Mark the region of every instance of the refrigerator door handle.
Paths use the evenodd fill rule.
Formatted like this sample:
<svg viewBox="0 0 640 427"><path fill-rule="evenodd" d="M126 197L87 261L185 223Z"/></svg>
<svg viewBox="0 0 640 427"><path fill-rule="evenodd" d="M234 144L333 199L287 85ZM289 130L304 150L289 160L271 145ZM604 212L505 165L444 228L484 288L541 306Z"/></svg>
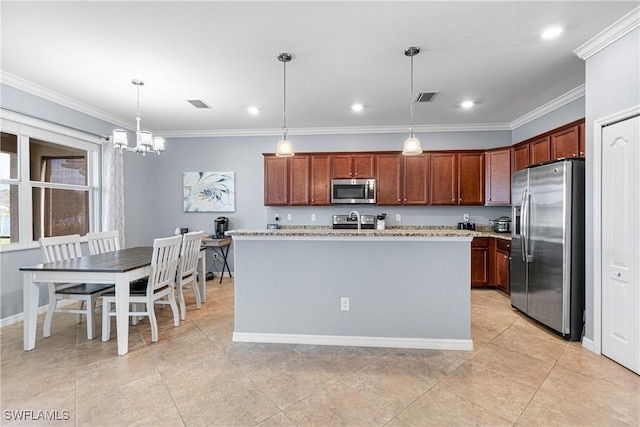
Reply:
<svg viewBox="0 0 640 427"><path fill-rule="evenodd" d="M522 193L521 208L520 223L520 227L521 240L520 238L521 247L522 261L527 262L526 251L526 246L527 234L525 226L526 210L526 193L527 191L525 187Z"/></svg>

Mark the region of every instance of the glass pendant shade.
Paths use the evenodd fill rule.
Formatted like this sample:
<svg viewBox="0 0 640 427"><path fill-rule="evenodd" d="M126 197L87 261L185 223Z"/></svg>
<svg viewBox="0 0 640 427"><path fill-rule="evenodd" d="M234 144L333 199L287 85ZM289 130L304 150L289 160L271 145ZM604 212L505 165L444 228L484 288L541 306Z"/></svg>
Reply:
<svg viewBox="0 0 640 427"><path fill-rule="evenodd" d="M121 149L128 146L128 142L127 131L122 129L115 129L113 132L113 139L114 147L117 149Z"/></svg>
<svg viewBox="0 0 640 427"><path fill-rule="evenodd" d="M153 146L153 137L151 132L147 131L141 131L140 133L140 137L139 144L146 150L151 150Z"/></svg>
<svg viewBox="0 0 640 427"><path fill-rule="evenodd" d="M160 152L166 151L165 150L165 138L161 137L154 137L153 140L153 150Z"/></svg>
<svg viewBox="0 0 640 427"><path fill-rule="evenodd" d="M291 142L285 138L283 138L277 145L276 156L281 157L290 157L294 156L294 153Z"/></svg>
<svg viewBox="0 0 640 427"><path fill-rule="evenodd" d="M421 147L420 142L415 136L411 135L404 143L404 147L402 153L404 155L417 155L422 154L423 151Z"/></svg>

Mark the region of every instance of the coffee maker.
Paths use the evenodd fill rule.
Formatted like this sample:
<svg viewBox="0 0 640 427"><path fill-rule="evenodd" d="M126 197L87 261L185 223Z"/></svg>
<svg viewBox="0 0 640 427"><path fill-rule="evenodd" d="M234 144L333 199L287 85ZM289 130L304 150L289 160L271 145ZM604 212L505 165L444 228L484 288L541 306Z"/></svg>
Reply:
<svg viewBox="0 0 640 427"><path fill-rule="evenodd" d="M226 217L217 217L214 221L214 233L215 233L214 237L217 239L221 239L225 237L225 236L224 232L228 230L229 223L229 219Z"/></svg>

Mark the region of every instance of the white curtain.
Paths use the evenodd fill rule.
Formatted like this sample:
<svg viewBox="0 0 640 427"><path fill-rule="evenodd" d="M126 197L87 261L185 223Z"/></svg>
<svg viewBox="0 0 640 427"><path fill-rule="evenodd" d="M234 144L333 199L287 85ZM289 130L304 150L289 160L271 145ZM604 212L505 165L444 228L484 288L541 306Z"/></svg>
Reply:
<svg viewBox="0 0 640 427"><path fill-rule="evenodd" d="M124 185L123 154L119 150L115 150L113 142L109 141L103 141L102 148L102 230L105 231L117 230L119 232L121 247L125 248L125 237L124 200Z"/></svg>

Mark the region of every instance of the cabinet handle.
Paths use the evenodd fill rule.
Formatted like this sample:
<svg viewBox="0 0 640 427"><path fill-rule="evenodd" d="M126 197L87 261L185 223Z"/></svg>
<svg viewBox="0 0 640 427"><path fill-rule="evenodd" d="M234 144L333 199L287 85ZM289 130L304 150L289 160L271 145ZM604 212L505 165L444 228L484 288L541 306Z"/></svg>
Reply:
<svg viewBox="0 0 640 427"><path fill-rule="evenodd" d="M577 157L577 155L578 154L574 153L573 152L572 157Z"/></svg>
<svg viewBox="0 0 640 427"><path fill-rule="evenodd" d="M356 178L358 175L358 173L355 173Z"/></svg>
<svg viewBox="0 0 640 427"><path fill-rule="evenodd" d="M584 152L582 151L581 150L580 155L584 155Z"/></svg>
<svg viewBox="0 0 640 427"><path fill-rule="evenodd" d="M454 197L452 200L452 201L454 204L456 200L455 199Z"/></svg>
<svg viewBox="0 0 640 427"><path fill-rule="evenodd" d="M397 199L398 202L401 202L401 199Z"/></svg>

